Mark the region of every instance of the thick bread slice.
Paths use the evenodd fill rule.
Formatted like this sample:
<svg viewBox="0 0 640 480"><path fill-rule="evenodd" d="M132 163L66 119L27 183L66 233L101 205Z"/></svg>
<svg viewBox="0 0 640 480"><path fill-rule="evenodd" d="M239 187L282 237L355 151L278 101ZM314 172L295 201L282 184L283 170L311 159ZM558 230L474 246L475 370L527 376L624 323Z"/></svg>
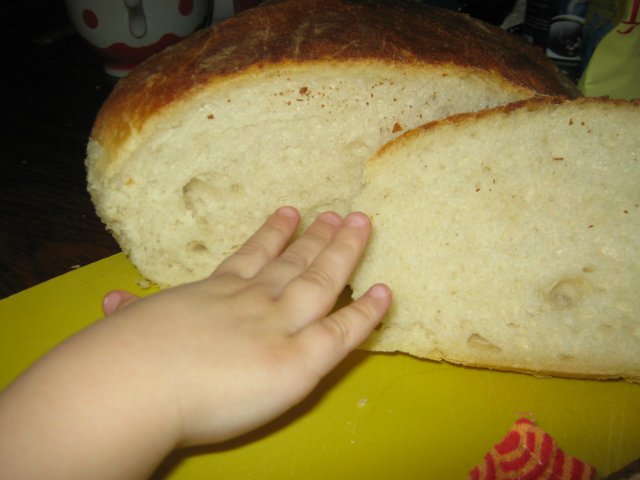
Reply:
<svg viewBox="0 0 640 480"><path fill-rule="evenodd" d="M371 215L374 226L373 238L351 283L356 296L376 281L388 282L396 300L381 327L369 338L366 348L381 351L401 351L425 358L493 368L582 377L619 377L640 380L640 116L640 103L587 98L575 100L535 99L474 114L458 115L414 129L384 147L366 164L363 189L352 206Z"/></svg>
<svg viewBox="0 0 640 480"><path fill-rule="evenodd" d="M97 117L88 148L88 184L97 212L142 274L159 284L170 285L202 278L249 236L272 210L283 203L297 205L309 219L319 210L332 208L344 213L358 188L363 162L380 146L407 128L457 112L475 110L536 95L574 93L544 56L507 33L455 12L387 1L293 0L252 9L215 27L199 33L140 66L119 83Z"/></svg>

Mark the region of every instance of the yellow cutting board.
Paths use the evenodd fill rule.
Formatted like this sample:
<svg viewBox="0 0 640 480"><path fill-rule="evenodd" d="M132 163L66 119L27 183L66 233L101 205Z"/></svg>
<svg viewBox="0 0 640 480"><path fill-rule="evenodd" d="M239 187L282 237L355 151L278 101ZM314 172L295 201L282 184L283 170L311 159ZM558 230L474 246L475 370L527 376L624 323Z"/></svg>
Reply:
<svg viewBox="0 0 640 480"><path fill-rule="evenodd" d="M375 354L358 351L353 354L329 376L309 398L279 419L257 431L225 444L177 452L161 466L154 478L187 479L331 479L447 479L464 478L468 472L507 431L516 420L523 416L530 418L551 435L565 452L593 465L601 476L616 470L640 456L640 386L618 381L608 382L547 378L466 368L420 360L404 355ZM138 283L140 276L124 256L119 254L77 270L0 301L0 387L4 386L49 348L98 318L102 296L111 288L124 288L139 294L153 293L153 289L143 290Z"/></svg>

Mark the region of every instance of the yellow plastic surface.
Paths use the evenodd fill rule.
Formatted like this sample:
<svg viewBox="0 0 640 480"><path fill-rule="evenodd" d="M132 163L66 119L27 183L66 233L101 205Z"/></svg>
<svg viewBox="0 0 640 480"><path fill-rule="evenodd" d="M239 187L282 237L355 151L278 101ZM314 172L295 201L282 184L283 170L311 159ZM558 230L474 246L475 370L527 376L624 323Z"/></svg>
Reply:
<svg viewBox="0 0 640 480"><path fill-rule="evenodd" d="M177 452L161 466L155 477L175 479L322 479L445 479L464 478L469 471L521 416L532 418L567 452L596 467L601 477L640 457L640 386L618 381L612 382L539 378L526 375L465 368L419 360L405 355L375 354L357 351L335 370L307 400L279 419L257 431L225 444ZM125 288L139 294L152 293L138 286L139 274L121 254L82 268L0 301L0 387L4 386L49 348L99 317L101 297L108 289Z"/></svg>

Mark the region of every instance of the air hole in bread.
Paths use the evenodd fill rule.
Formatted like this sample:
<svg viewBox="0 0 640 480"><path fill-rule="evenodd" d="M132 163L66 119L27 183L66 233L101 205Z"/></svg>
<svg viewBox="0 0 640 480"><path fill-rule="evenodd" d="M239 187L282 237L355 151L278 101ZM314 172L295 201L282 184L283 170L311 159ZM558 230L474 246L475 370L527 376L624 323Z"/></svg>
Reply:
<svg viewBox="0 0 640 480"><path fill-rule="evenodd" d="M203 242L194 240L194 241L189 242L186 247L188 252L191 253L200 254L209 253L209 251L207 247Z"/></svg>
<svg viewBox="0 0 640 480"><path fill-rule="evenodd" d="M495 352L502 352L501 348L492 343L479 334L477 333L473 333L468 337L467 342L468 345L474 348Z"/></svg>
<svg viewBox="0 0 640 480"><path fill-rule="evenodd" d="M358 139L347 143L344 147L344 154L345 158L365 158L372 152L373 148L370 144L362 139Z"/></svg>
<svg viewBox="0 0 640 480"><path fill-rule="evenodd" d="M579 278L565 278L556 283L549 292L547 299L554 308L561 309L567 309L573 307L582 299L587 288L587 285L585 281Z"/></svg>
<svg viewBox="0 0 640 480"><path fill-rule="evenodd" d="M576 357L572 355L566 354L561 354L559 355L558 356L559 360L563 361L564 362L568 362L575 361L576 359Z"/></svg>
<svg viewBox="0 0 640 480"><path fill-rule="evenodd" d="M215 209L218 204L228 201L230 199L244 194L243 188L241 184L233 180L229 175L216 172L207 172L195 176L184 185L182 189L183 200L186 208L196 216L201 217L208 217L210 212Z"/></svg>
<svg viewBox="0 0 640 480"><path fill-rule="evenodd" d="M319 204L311 206L301 212L303 217L309 219L313 219L319 214L326 211L330 210L335 211L348 211L348 207L347 202L343 200L339 199L330 199L329 201Z"/></svg>

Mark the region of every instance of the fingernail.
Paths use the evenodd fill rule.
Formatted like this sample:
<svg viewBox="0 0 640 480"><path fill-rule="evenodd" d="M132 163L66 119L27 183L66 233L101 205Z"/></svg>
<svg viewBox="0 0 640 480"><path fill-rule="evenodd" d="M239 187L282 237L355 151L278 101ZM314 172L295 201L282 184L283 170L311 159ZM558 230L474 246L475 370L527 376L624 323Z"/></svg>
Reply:
<svg viewBox="0 0 640 480"><path fill-rule="evenodd" d="M323 222L331 224L335 226L338 226L342 224L343 220L338 214L330 211L326 212L322 212L316 217Z"/></svg>
<svg viewBox="0 0 640 480"><path fill-rule="evenodd" d="M345 222L350 225L356 227L361 227L367 225L369 222L368 218L364 214L357 212L349 214L346 218Z"/></svg>
<svg viewBox="0 0 640 480"><path fill-rule="evenodd" d="M115 311L118 306L120 302L120 294L116 291L111 291L104 296L102 303L102 308L105 315L109 315Z"/></svg>
<svg viewBox="0 0 640 480"><path fill-rule="evenodd" d="M288 206L285 206L281 207L276 210L276 214L287 217L296 217L298 214L297 210L293 207Z"/></svg>
<svg viewBox="0 0 640 480"><path fill-rule="evenodd" d="M390 295L390 291L388 287L386 285L382 284L377 284L373 286L372 286L370 290L369 291L370 295L376 298L385 298L389 296Z"/></svg>

